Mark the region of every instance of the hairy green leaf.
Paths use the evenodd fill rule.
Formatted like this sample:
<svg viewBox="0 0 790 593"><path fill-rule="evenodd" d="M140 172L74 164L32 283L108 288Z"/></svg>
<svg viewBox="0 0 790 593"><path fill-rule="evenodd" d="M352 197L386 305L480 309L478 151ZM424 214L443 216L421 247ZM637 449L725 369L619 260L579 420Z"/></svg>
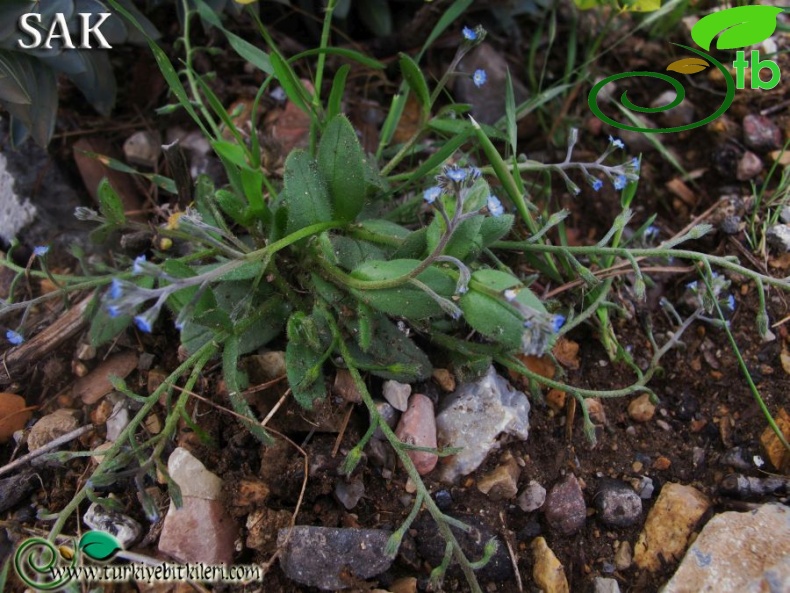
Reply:
<svg viewBox="0 0 790 593"><path fill-rule="evenodd" d="M327 183L316 162L306 151L297 149L291 152L286 160L284 176L284 199L288 212L288 232L291 233L312 224L331 220L333 215Z"/></svg>
<svg viewBox="0 0 790 593"><path fill-rule="evenodd" d="M340 114L331 120L324 131L318 149L318 165L321 173L327 182L335 216L340 220L349 222L354 220L363 208L366 195L366 187L364 165L365 156L356 134L350 122L344 115Z"/></svg>

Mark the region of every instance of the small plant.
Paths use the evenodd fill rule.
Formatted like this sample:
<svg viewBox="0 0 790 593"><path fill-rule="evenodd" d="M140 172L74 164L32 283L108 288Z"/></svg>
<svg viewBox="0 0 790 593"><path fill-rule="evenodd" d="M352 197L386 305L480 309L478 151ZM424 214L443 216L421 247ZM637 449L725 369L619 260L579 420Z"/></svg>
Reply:
<svg viewBox="0 0 790 593"><path fill-rule="evenodd" d="M116 387L143 405L112 447L107 448L88 482L57 517L50 534L54 538L84 499L115 505L95 490L126 475L137 483L146 513L153 521L159 512L144 487L145 479L167 474L161 456L185 414L190 393L206 364L219 357L231 403L247 429L265 444L271 440L242 395L248 379L239 368L240 357L285 335L287 375L294 398L307 409L326 396L325 374L332 365L348 369L372 418L369 429L348 454L342 469L351 474L376 429L381 429L417 488L413 509L391 538L386 552L394 556L409 525L423 508L430 513L447 542L445 558L430 576L438 584L452 561L459 563L473 591L481 591L474 572L496 552L496 541L488 542L483 559L473 560L464 555L450 527L470 528L437 508L407 452L414 447L401 442L380 416L366 385L364 374L408 382L429 378L437 352L452 359L455 369L470 377L496 363L541 384L568 392L580 402L587 436L595 438L585 399L646 392L665 352L677 345L684 330L721 300L727 303L725 270L753 279L761 296L758 330L766 334L765 284L788 290L790 283L748 270L732 259L677 248L682 242L701 237L711 228L703 224L652 247L650 219L625 240L639 175L639 158L623 156L624 143L612 137L594 162L573 160L578 134L571 129L564 161L545 164L516 157L516 108L511 85L506 90L506 118L502 129L482 126L464 115L468 106L437 106L451 75L471 76L479 87L487 82L485 72L456 72L462 57L486 36L482 27L460 29L458 49L446 73L431 89L418 67L420 56L400 55L403 84L393 102L376 155L366 154L340 108L349 66L340 66L324 96L324 58L329 52L376 69L384 66L353 51L333 49L328 41L335 1L328 2L319 51L285 58L254 11L248 11L269 48L267 53L229 32L205 2L183 3L185 69L179 73L152 39L149 44L179 106L195 120L224 164L229 186L216 188L207 177L197 178L194 187L178 187L174 180L155 178L164 190L192 194L194 203L157 231L161 240L134 258L117 257L120 268L87 269L85 277L52 276L63 291L93 290L90 337L99 346L133 325L141 332L178 331L186 357L155 392L143 398L118 381ZM233 49L267 74L257 99L276 81L311 120L310 147L287 155L282 182L264 175L257 133L243 136L206 81L193 70L189 23L198 16L225 33ZM643 300L650 279L640 263L646 258L675 258L702 263L702 283L695 286L700 305L661 346L646 329L654 351L647 371L637 367L617 341L608 316L622 310L614 295L615 281L632 300ZM559 335L595 318L608 331L603 343L632 366L634 383L607 391L589 390L537 375L525 367L519 356L548 354ZM550 181L553 173L573 195L609 186L620 193L622 210L611 229L595 246L570 247L563 241L566 211L541 210L526 189L525 175ZM149 228L126 218L119 198L106 182L100 187L100 211L80 208L77 217L98 223L95 238ZM14 289L0 311L2 320L22 311L8 331L9 342L18 344L27 334L25 321L30 308L61 293L16 302ZM396 147L390 144L410 92L421 105L420 125L409 140ZM163 396L168 400L168 417L159 435L144 436L140 424ZM580 287L572 298L543 302L531 288L536 281ZM313 92L300 81L294 63L318 53ZM467 3L456 1L426 40L426 48L460 16ZM44 252L27 269L3 262L20 275L48 276ZM517 256L538 272L527 277L510 267ZM504 141L513 156L506 161L491 140ZM437 140L433 154L423 154L427 137ZM133 23L136 18L113 0L109 3ZM180 502L177 484L169 482L172 500ZM90 453L57 453L61 461Z"/></svg>

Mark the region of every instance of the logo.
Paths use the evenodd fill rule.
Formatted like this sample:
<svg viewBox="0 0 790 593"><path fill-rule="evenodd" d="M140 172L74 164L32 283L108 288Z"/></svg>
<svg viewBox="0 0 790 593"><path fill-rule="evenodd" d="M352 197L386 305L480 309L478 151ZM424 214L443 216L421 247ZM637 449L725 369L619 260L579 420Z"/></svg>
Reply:
<svg viewBox="0 0 790 593"><path fill-rule="evenodd" d="M27 586L38 591L50 591L61 588L75 578L76 570L82 555L94 561L102 562L111 560L122 548L114 537L106 532L90 531L82 535L77 543L70 547L65 545L57 546L45 538L35 537L25 540L19 547L14 556L14 567L20 579Z"/></svg>
<svg viewBox="0 0 790 593"><path fill-rule="evenodd" d="M53 49L52 40L58 41L63 49L91 49L95 48L108 49L112 47L99 29L111 15L111 13L96 13L98 19L93 25L89 24L94 13L77 13L79 20L74 26L78 31L80 45L74 45L67 18L64 13L55 13L54 17L49 25L44 24L41 13L26 13L20 16L18 23L21 30L29 37L30 41L26 43L22 38L17 41L20 49ZM91 47L91 35L95 38L97 44Z"/></svg>
<svg viewBox="0 0 790 593"><path fill-rule="evenodd" d="M609 83L628 78L641 77L657 78L671 85L677 95L669 104L656 107L643 107L632 103L625 90L620 97L620 105L628 111L649 114L667 111L679 105L685 99L685 90L680 80L668 74L648 71L634 71L612 75L595 84L588 95L588 103L592 112L601 120L618 129L647 133L666 133L686 131L708 124L723 114L733 102L736 89L744 89L746 85L746 71L750 67L750 88L755 89L772 89L779 83L781 75L778 65L771 60L762 59L758 50L751 50L748 59L743 49L736 52L736 58L732 65L736 75L734 80L727 67L707 53L717 35L716 48L722 50L744 48L760 43L772 35L777 25L776 16L784 10L777 7L756 5L736 7L713 13L699 20L691 30L692 40L706 52L680 44L673 44L696 55L671 62L665 70L689 75L701 72L712 64L720 71L726 84L726 93L721 105L711 114L699 121L680 126L660 128L641 127L620 123L603 113L598 104L598 94ZM763 80L760 73L766 70L771 74L769 80Z"/></svg>

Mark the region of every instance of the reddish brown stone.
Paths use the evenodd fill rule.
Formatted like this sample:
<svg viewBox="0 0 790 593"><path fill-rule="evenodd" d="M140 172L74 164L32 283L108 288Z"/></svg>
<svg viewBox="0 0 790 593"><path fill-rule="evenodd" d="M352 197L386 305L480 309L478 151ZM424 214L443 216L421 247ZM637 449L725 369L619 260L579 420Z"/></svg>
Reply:
<svg viewBox="0 0 790 593"><path fill-rule="evenodd" d="M402 416L396 429L396 434L401 441L418 446L435 448L437 446L436 427L433 403L428 397L422 394L415 393L411 396L407 410ZM424 475L433 470L438 460L437 454L420 451L409 451L408 454L420 475Z"/></svg>

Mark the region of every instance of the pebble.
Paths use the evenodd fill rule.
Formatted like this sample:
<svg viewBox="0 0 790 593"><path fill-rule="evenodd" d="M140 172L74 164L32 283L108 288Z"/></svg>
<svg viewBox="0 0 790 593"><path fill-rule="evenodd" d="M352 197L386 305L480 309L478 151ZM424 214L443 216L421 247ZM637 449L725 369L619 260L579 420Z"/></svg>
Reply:
<svg viewBox="0 0 790 593"><path fill-rule="evenodd" d="M660 116L663 123L666 127L677 127L687 125L695 121L695 107L689 100L685 99L672 109L661 112ZM667 90L651 103L651 107L662 107L669 104L676 99L677 94L672 90Z"/></svg>
<svg viewBox="0 0 790 593"><path fill-rule="evenodd" d="M621 571L627 569L631 566L633 559L632 547L628 541L622 541L615 552L614 560L616 569Z"/></svg>
<svg viewBox="0 0 790 593"><path fill-rule="evenodd" d="M660 471L665 471L671 467L671 460L664 456L660 456L654 461L652 465L653 469Z"/></svg>
<svg viewBox="0 0 790 593"><path fill-rule="evenodd" d="M644 423L649 421L654 417L656 406L650 400L650 393L644 393L629 403L628 408L628 413L630 418L635 421Z"/></svg>
<svg viewBox="0 0 790 593"><path fill-rule="evenodd" d="M650 477L643 476L640 481L638 485L638 492L641 499L645 500L649 500L652 496L654 492L655 488L653 481Z"/></svg>
<svg viewBox="0 0 790 593"><path fill-rule="evenodd" d="M617 580L611 578L595 577L593 581L594 593L620 593L619 585Z"/></svg>
<svg viewBox="0 0 790 593"><path fill-rule="evenodd" d="M586 519L586 507L580 484L574 474L568 474L553 486L548 493L543 507L543 511L547 521L551 528L565 535L571 535L577 532L584 526Z"/></svg>
<svg viewBox="0 0 790 593"><path fill-rule="evenodd" d="M156 132L145 130L134 133L124 142L123 151L127 162L152 168L157 164L162 152L160 135Z"/></svg>
<svg viewBox="0 0 790 593"><path fill-rule="evenodd" d="M274 380L286 375L286 369L285 352L281 351L269 351L264 353L247 356L244 360L247 372L250 374L250 380L255 383L263 383Z"/></svg>
<svg viewBox="0 0 790 593"><path fill-rule="evenodd" d="M28 448L31 452L40 448L46 445L53 440L70 432L77 429L80 423L76 416L80 413L76 410L62 408L39 419L30 430L27 441Z"/></svg>
<svg viewBox="0 0 790 593"><path fill-rule="evenodd" d="M434 380L445 393L450 393L456 390L456 383L455 378L449 370L441 368L435 368L432 373L432 377Z"/></svg>
<svg viewBox="0 0 790 593"><path fill-rule="evenodd" d="M437 446L436 425L433 403L428 397L422 394L416 393L410 397L408 407L401 417L395 432L398 437L402 442L418 446L435 448ZM406 452L420 475L425 475L434 469L438 461L438 456L434 453L410 450Z"/></svg>
<svg viewBox="0 0 790 593"><path fill-rule="evenodd" d="M643 529L635 545L634 554L634 562L639 568L655 572L661 569L664 564L676 560L684 553L693 530L698 522L711 506L707 497L693 487L675 483L667 483L662 489L654 505L649 512Z"/></svg>
<svg viewBox="0 0 790 593"><path fill-rule="evenodd" d="M165 519L157 549L181 562L200 562L208 564L232 564L235 542L239 532L237 525L227 512L221 499L222 480L210 471L186 449L177 446L168 460L168 471L171 477L178 485L181 491L183 506L177 509L172 499Z"/></svg>
<svg viewBox="0 0 790 593"><path fill-rule="evenodd" d="M751 470L752 466L749 453L742 447L738 446L729 449L720 457L719 461L720 465L729 466L739 470L746 471Z"/></svg>
<svg viewBox="0 0 790 593"><path fill-rule="evenodd" d="M384 550L391 532L375 529L335 528L315 526L297 526L292 529L285 528L278 531L277 546L280 551L280 566L287 577L297 583L325 590L345 589L351 586L349 580L371 578L387 570L393 562L393 557L385 555Z"/></svg>
<svg viewBox="0 0 790 593"><path fill-rule="evenodd" d="M347 510L353 509L365 493L365 489L364 484L361 478L357 478L349 482L343 479L339 479L335 486L335 496Z"/></svg>
<svg viewBox="0 0 790 593"><path fill-rule="evenodd" d="M656 421L656 425L660 428L666 432L670 432L673 430L672 429L669 423L664 420L660 419L659 419L657 420Z"/></svg>
<svg viewBox="0 0 790 593"><path fill-rule="evenodd" d="M390 593L417 593L417 577L402 577L393 582L389 587Z"/></svg>
<svg viewBox="0 0 790 593"><path fill-rule="evenodd" d="M512 388L506 380L498 375L491 366L485 376L474 382L462 385L448 397L443 409L436 419L439 442L444 446L462 448L458 454L442 458L440 466L442 480L451 483L472 472L480 466L490 451L499 447L497 436L504 433L525 441L529 433L529 402L525 394Z"/></svg>
<svg viewBox="0 0 790 593"><path fill-rule="evenodd" d="M261 506L248 514L246 522L246 547L269 555L275 551L278 531L288 526L291 522L292 512L285 510L273 510L265 506Z"/></svg>
<svg viewBox="0 0 790 593"><path fill-rule="evenodd" d="M752 149L761 152L769 151L779 149L782 144L782 134L780 129L772 120L765 116L751 114L744 117L743 124L744 141L747 146Z"/></svg>
<svg viewBox="0 0 790 593"><path fill-rule="evenodd" d="M374 403L379 414L384 421L390 428L394 428L397 423L399 415L397 410L389 403L384 401L375 401ZM373 435L373 439L386 440L386 437L380 427L377 428ZM372 423L372 416L370 420Z"/></svg>
<svg viewBox="0 0 790 593"><path fill-rule="evenodd" d="M447 511L451 506L453 502L452 496L450 492L446 490L440 490L434 494L434 499L438 508L442 511Z"/></svg>
<svg viewBox="0 0 790 593"><path fill-rule="evenodd" d="M114 376L124 379L137 367L138 359L138 354L130 349L112 356L101 363L87 375L77 380L74 384L72 392L74 397L80 397L83 403L89 405L94 404L114 389L110 379Z"/></svg>
<svg viewBox="0 0 790 593"><path fill-rule="evenodd" d="M351 373L346 369L337 369L334 380L333 387L333 392L347 402L357 404L362 402L361 395L355 384Z"/></svg>
<svg viewBox="0 0 790 593"><path fill-rule="evenodd" d="M569 593L569 586L562 565L547 544L545 538L538 537L533 540L531 546L534 562L532 575L536 585L545 593Z"/></svg>
<svg viewBox="0 0 790 593"><path fill-rule="evenodd" d="M776 224L770 227L769 227L766 233L766 239L774 248L781 252L786 252L790 251L790 225L784 224Z"/></svg>
<svg viewBox="0 0 790 593"><path fill-rule="evenodd" d="M116 538L123 549L129 549L140 537L142 533L142 527L137 521L130 517L115 511L106 509L96 503L92 503L84 515L83 518L84 523L93 530L102 531L108 533Z"/></svg>
<svg viewBox="0 0 790 593"><path fill-rule="evenodd" d="M773 467L779 471L783 471L790 466L790 454L781 442L771 427L766 427L760 438L760 442L767 457ZM790 440L790 414L782 407L774 419L777 426L787 441Z"/></svg>
<svg viewBox="0 0 790 593"><path fill-rule="evenodd" d="M518 497L517 502L520 509L525 512L529 512L534 511L542 507L545 501L547 493L545 488L539 483L537 481L531 480L523 491Z"/></svg>
<svg viewBox="0 0 790 593"><path fill-rule="evenodd" d="M129 409L126 401L119 401L114 405L112 413L106 422L106 428L107 432L106 437L108 441L115 442L129 423L130 419Z"/></svg>
<svg viewBox="0 0 790 593"><path fill-rule="evenodd" d="M598 518L606 525L612 527L628 527L636 524L641 519L642 511L642 501L638 494L627 484L619 480L603 479L600 484L594 500Z"/></svg>
<svg viewBox="0 0 790 593"><path fill-rule="evenodd" d="M392 380L386 380L383 385L383 396L392 406L395 409L402 412L406 411L408 404L409 397L412 391L411 385L402 383Z"/></svg>
<svg viewBox="0 0 790 593"><path fill-rule="evenodd" d="M663 593L678 593L692 591L731 591L741 593L759 593L763 591L790 591L790 508L779 504L765 504L750 512L727 512L716 515L708 522L687 552L674 575L663 589Z"/></svg>
<svg viewBox="0 0 790 593"><path fill-rule="evenodd" d="M780 165L786 167L790 164L790 151L776 150L778 151L772 151L769 155L773 161L777 162ZM788 216L786 217L779 215L783 222L790 222L790 211L788 211Z"/></svg>
<svg viewBox="0 0 790 593"><path fill-rule="evenodd" d="M738 163L736 177L740 181L745 181L753 178L759 174L763 169L763 164L761 160L757 155L750 151L746 151L741 157Z"/></svg>
<svg viewBox="0 0 790 593"><path fill-rule="evenodd" d="M491 472L485 475L478 481L477 486L480 491L488 496L493 501L509 500L515 497L518 491L517 482L521 472L521 469L516 461L512 456L508 454L504 462Z"/></svg>

